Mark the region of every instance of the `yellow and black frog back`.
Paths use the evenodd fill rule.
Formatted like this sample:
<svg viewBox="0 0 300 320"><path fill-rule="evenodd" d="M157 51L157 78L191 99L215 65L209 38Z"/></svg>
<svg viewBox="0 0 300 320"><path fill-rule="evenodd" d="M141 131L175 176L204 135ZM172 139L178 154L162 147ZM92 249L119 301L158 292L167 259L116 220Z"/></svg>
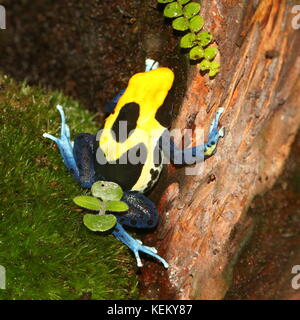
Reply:
<svg viewBox="0 0 300 320"><path fill-rule="evenodd" d="M97 175L105 177L106 180L115 182L122 186L123 190L132 190L142 192L148 191L158 179L162 168L163 156L159 148L159 140L166 128L160 120L159 116L161 109L171 107L164 105L165 99L172 86L174 79L174 73L168 68L160 68L149 71L135 74L130 80L128 86L124 93L119 100L113 112L106 119L103 128L97 136L95 170Z"/></svg>

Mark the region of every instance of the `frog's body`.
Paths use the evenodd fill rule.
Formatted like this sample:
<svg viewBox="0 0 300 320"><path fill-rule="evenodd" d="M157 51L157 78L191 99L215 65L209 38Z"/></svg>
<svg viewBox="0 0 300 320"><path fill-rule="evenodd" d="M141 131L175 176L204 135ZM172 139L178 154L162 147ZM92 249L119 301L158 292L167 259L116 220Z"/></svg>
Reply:
<svg viewBox="0 0 300 320"><path fill-rule="evenodd" d="M157 180L162 167L162 156L159 163L155 163L155 156L154 151L163 133L166 129L159 121L159 109L164 103L165 98L172 86L174 78L173 72L167 68L159 68L147 72L135 74L130 80L127 89L120 98L113 112L106 119L99 142L98 157L109 162L105 165L96 165L96 173L105 171L105 177L110 181L114 180L126 190L130 190L142 192L151 188ZM128 152L132 152L134 148L139 152L142 159L143 164L109 164L114 161L117 161L123 157L130 158ZM126 122L127 129L122 136L122 127L120 126ZM123 173L129 168L128 176ZM153 146L149 147L151 143Z"/></svg>
<svg viewBox="0 0 300 320"><path fill-rule="evenodd" d="M182 150L178 150L172 141L167 146L162 142L164 138L169 138L161 110L168 107L163 104L172 86L174 78L173 72L168 68L151 69L143 73L136 74L130 79L127 89L117 96L110 105L110 115L106 118L103 128L97 136L82 133L76 136L73 145L70 140L70 132L66 124L62 107L58 106L62 119L61 139L56 138L48 134L43 134L57 143L66 165L72 172L75 179L85 188L90 188L95 181L104 180L116 182L125 190L123 200L130 206L127 214L117 215L118 222L113 231L114 235L128 246L135 254L139 266L141 266L138 250L144 252L158 259L167 267L166 261L156 254L156 249L141 245L140 241L134 239L122 228L121 224L136 227L145 228L154 227L158 220L158 214L155 206L143 193L151 189L158 179L162 168L164 153L173 160L179 157L184 163L197 155L196 162L203 161L203 158L211 155L216 151L216 147L219 137L223 135L223 128L218 131L218 120L223 110L220 108L212 125L208 137L208 142L204 145Z"/></svg>

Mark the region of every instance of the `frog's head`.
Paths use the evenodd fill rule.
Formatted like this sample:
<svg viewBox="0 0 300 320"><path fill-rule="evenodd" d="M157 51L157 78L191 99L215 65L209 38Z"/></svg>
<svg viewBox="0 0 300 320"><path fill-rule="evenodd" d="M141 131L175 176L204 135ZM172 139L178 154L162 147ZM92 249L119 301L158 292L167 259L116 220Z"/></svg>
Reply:
<svg viewBox="0 0 300 320"><path fill-rule="evenodd" d="M160 107L172 107L170 106L163 106L166 97L173 84L174 78L174 73L168 68L163 67L152 70L148 72L138 73L133 76L130 80L127 88L124 94L120 99L116 108L116 111L126 105L133 103L139 105L139 110L138 123L141 127L141 125L149 120L154 119L156 114Z"/></svg>

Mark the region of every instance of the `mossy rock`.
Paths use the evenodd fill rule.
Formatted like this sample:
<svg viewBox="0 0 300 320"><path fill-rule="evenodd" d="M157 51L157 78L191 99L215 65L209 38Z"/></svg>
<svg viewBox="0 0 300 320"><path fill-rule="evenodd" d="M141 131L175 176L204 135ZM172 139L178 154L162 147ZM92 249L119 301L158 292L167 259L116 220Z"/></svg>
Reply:
<svg viewBox="0 0 300 320"><path fill-rule="evenodd" d="M66 170L56 146L41 135L45 132L59 135L60 117L55 107L58 103L64 107L73 138L76 133L85 132L96 133L96 126L91 122L92 115L80 107L78 103L57 92L48 93L39 88L32 88L24 84L19 84L8 77L0 74L0 130L1 134L0 151L0 179L1 183L0 228L0 264L6 268L6 290L0 290L0 299L137 299L137 279L135 271L135 262L128 249L111 235L103 235L89 231L83 224L83 211L74 205L72 200L75 196L83 194L83 190L76 184Z"/></svg>

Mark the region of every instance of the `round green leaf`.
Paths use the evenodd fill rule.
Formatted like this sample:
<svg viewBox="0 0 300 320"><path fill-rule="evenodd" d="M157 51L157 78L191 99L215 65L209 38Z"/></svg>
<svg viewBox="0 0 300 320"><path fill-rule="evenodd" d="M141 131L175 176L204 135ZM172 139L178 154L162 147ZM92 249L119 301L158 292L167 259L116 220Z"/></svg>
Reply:
<svg viewBox="0 0 300 320"><path fill-rule="evenodd" d="M164 10L164 16L170 18L174 18L178 17L182 15L182 7L178 2L175 2L167 4Z"/></svg>
<svg viewBox="0 0 300 320"><path fill-rule="evenodd" d="M91 191L94 197L100 198L104 201L111 201L115 200L117 201L121 199L123 195L123 192L121 187L117 184L113 182L103 181L96 181L92 186Z"/></svg>
<svg viewBox="0 0 300 320"><path fill-rule="evenodd" d="M202 32L197 35L197 40L202 47L204 47L208 45L210 43L211 43L213 37L211 33L207 32Z"/></svg>
<svg viewBox="0 0 300 320"><path fill-rule="evenodd" d="M177 0L179 4L180 3L182 5L183 5L189 2L191 0ZM173 1L174 0L172 0L172 1Z"/></svg>
<svg viewBox="0 0 300 320"><path fill-rule="evenodd" d="M220 67L220 63L218 61L214 61L212 62L211 62L209 74L210 77L214 77L219 71Z"/></svg>
<svg viewBox="0 0 300 320"><path fill-rule="evenodd" d="M96 198L89 196L78 196L73 199L74 203L83 208L85 208L91 210L99 211L99 210L103 209L103 207L100 200Z"/></svg>
<svg viewBox="0 0 300 320"><path fill-rule="evenodd" d="M175 0L157 0L159 4L160 3L164 3L163 4L172 2Z"/></svg>
<svg viewBox="0 0 300 320"><path fill-rule="evenodd" d="M172 26L175 30L181 31L185 31L189 29L189 21L188 19L183 17L179 17L174 20L173 19Z"/></svg>
<svg viewBox="0 0 300 320"><path fill-rule="evenodd" d="M181 38L180 42L180 46L183 48L190 48L194 46L195 45L196 35L193 33L189 33L187 34Z"/></svg>
<svg viewBox="0 0 300 320"><path fill-rule="evenodd" d="M213 60L217 54L218 52L218 50L217 49L213 47L208 47L210 48L206 48L204 51L204 55L207 60Z"/></svg>
<svg viewBox="0 0 300 320"><path fill-rule="evenodd" d="M190 19L191 18L199 13L201 9L201 5L200 4L195 2L192 2L183 7L183 14L186 18Z"/></svg>
<svg viewBox="0 0 300 320"><path fill-rule="evenodd" d="M119 212L124 212L128 211L129 207L128 206L125 202L121 201L109 201L107 205L107 209L108 211Z"/></svg>
<svg viewBox="0 0 300 320"><path fill-rule="evenodd" d="M205 59L201 61L199 65L201 71L205 71L210 69L211 66L211 62Z"/></svg>
<svg viewBox="0 0 300 320"><path fill-rule="evenodd" d="M198 15L198 16L193 17L190 21L189 23L189 27L192 32L196 32L200 31L203 27L205 22L203 17Z"/></svg>
<svg viewBox="0 0 300 320"><path fill-rule="evenodd" d="M103 232L109 230L115 226L117 222L117 220L115 216L110 214L111 215L100 215L86 214L83 219L84 225L89 229L92 231L99 231Z"/></svg>
<svg viewBox="0 0 300 320"><path fill-rule="evenodd" d="M204 57L204 49L200 46L194 46L196 47L192 48L189 54L190 59L192 60L196 60L200 59Z"/></svg>

